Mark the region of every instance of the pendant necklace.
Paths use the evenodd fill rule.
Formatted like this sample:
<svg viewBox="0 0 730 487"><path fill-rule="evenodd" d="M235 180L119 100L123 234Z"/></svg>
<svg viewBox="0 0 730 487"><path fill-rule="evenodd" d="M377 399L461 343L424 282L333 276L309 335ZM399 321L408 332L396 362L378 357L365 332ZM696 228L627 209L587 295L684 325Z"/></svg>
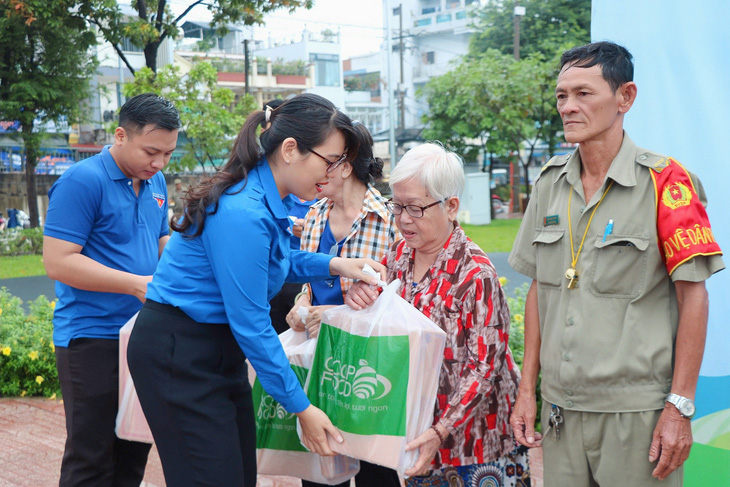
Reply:
<svg viewBox="0 0 730 487"><path fill-rule="evenodd" d="M574 252L573 234L572 230L571 215L571 201L573 189L570 190L568 202L568 222L570 242L571 256L572 260L571 265L565 272L565 276L568 281L567 289L575 289L578 282L578 273L576 269L576 264L582 250L584 242L590 227L591 222L596 211L610 189L614 181L612 180L602 195L592 212L589 219L577 253Z"/></svg>

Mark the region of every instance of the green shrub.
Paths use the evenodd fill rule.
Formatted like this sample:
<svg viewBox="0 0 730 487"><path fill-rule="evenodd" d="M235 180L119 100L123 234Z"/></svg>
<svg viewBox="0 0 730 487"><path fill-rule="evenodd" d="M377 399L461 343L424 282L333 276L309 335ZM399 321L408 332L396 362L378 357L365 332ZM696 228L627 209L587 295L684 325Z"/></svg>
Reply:
<svg viewBox="0 0 730 487"><path fill-rule="evenodd" d="M30 303L30 312L26 314L19 298L12 296L3 286L0 290L0 396L38 396L55 397L60 394L60 390L55 361L55 348L52 341L53 326L52 319L55 301L51 302L43 295Z"/></svg>
<svg viewBox="0 0 730 487"><path fill-rule="evenodd" d="M43 232L42 228L21 229L15 228L4 230L0 235L0 255L13 256L37 254L42 254L43 242Z"/></svg>
<svg viewBox="0 0 730 487"><path fill-rule="evenodd" d="M529 287L529 283L525 283L514 290L514 297L508 296L507 300L510 311L511 319L509 345L513 353L513 357L522 371L524 358L524 325L525 303ZM537 413L536 428L540 432L540 413L542 405L542 400L540 392L540 377L538 377L536 390L537 404ZM500 279L506 283L506 279L502 278Z"/></svg>

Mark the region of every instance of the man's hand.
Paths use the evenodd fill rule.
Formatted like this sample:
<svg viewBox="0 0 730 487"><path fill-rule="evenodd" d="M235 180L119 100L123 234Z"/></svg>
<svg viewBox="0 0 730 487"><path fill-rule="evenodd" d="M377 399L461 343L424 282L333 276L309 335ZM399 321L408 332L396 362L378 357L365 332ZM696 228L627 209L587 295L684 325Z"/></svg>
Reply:
<svg viewBox="0 0 730 487"><path fill-rule="evenodd" d="M536 432L534 427L537 413L537 407L536 398L534 393L526 393L519 391L513 410L510 417L510 425L512 426L515 438L519 443L529 448L538 447L543 436Z"/></svg>
<svg viewBox="0 0 730 487"><path fill-rule="evenodd" d="M683 464L689 456L690 450L693 442L690 419L682 417L674 405L666 404L654 431L649 453L649 462L660 460L651 474L660 480L664 480L669 475Z"/></svg>

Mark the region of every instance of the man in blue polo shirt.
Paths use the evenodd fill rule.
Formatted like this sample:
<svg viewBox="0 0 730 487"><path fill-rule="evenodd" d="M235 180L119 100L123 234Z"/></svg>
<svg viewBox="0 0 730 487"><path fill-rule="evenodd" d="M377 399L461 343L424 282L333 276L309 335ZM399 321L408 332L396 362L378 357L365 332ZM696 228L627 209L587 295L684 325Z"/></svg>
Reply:
<svg viewBox="0 0 730 487"><path fill-rule="evenodd" d="M57 366L66 417L67 436L59 486L94 485L121 486L138 486L142 481L150 445L118 439L114 432L118 403L118 347L119 329L141 308L147 288L165 244L169 238L167 190L164 177L160 171L166 166L175 147L181 122L177 111L171 103L153 94L143 94L130 99L121 107L113 144L104 148L100 154L79 162L68 169L49 191L49 204L44 232L43 260L48 276L56 281L57 304L53 318Z"/></svg>

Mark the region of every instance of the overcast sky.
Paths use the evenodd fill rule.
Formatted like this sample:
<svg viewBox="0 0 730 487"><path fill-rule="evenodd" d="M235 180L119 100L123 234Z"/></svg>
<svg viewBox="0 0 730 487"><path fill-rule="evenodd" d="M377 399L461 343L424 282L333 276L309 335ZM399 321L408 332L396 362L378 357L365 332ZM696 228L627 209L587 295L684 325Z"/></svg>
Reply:
<svg viewBox="0 0 730 487"><path fill-rule="evenodd" d="M285 10L279 10L266 17L265 25L253 28L253 37L258 40L265 40L269 37L276 41L285 41L289 42L301 40L301 32L305 27L312 32L320 32L326 28L336 32L339 27L341 34L341 43L343 59L362 54L379 51L384 38L383 21L383 0L314 0L314 7L310 10L301 8L290 14ZM186 16L188 20L210 20L210 16L206 8L201 6ZM189 0L169 0L174 11L180 13L190 4Z"/></svg>

